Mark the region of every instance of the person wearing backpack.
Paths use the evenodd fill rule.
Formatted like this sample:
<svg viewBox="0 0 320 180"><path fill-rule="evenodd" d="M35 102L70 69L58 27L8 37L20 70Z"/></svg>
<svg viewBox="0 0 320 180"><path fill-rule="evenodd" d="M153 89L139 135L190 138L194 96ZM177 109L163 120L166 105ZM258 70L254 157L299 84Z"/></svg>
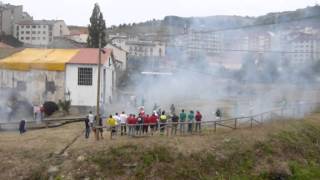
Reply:
<svg viewBox="0 0 320 180"><path fill-rule="evenodd" d="M197 110L195 118L196 122L196 124L195 131L199 133L201 132L201 126L202 116L200 112L198 111Z"/></svg>

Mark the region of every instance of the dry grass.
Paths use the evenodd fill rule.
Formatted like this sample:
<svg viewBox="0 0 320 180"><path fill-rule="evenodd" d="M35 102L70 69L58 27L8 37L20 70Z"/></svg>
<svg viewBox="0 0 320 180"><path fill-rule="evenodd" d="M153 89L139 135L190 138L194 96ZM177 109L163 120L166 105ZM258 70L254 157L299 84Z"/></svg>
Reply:
<svg viewBox="0 0 320 180"><path fill-rule="evenodd" d="M104 132L105 139L97 142L92 135L88 140L82 136L67 150L64 156L57 158L56 154L58 153L80 133L83 129L83 123L76 123L53 129L46 129L26 132L28 133L21 135L16 132L0 132L0 179L31 179L37 177L38 173L46 172L50 165L58 165L61 174L67 179L73 179L77 173L81 175L82 167L77 163L80 156L86 159L96 153L113 148L131 145L143 149L151 149L155 147L168 147L176 152L186 156L196 153L210 152L214 152L218 153L223 152L227 154L228 150L232 151L232 147L226 147L227 142L236 142L244 149L252 147L258 142L266 140L270 134L275 134L282 131L283 129L288 130L293 129L299 126L300 121L275 121L252 129L248 128L238 129L234 131L226 128L221 128L215 133L206 129L202 135L168 137L166 136L157 136L141 138L117 137L113 140L109 140L109 132ZM320 118L319 113L306 118L306 121L313 123L319 123ZM257 170L263 167L257 167Z"/></svg>

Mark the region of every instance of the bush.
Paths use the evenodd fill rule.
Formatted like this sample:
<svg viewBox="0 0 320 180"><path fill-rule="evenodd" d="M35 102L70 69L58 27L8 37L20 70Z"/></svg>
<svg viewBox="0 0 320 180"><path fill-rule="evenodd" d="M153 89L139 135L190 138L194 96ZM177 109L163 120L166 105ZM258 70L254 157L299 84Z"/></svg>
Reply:
<svg viewBox="0 0 320 180"><path fill-rule="evenodd" d="M69 112L71 105L71 101L70 100L66 100L62 101L60 99L58 104L61 109L67 114L69 114Z"/></svg>
<svg viewBox="0 0 320 180"><path fill-rule="evenodd" d="M47 116L51 116L54 112L58 111L59 109L58 105L54 102L49 101L47 102L46 102L43 104L44 112Z"/></svg>

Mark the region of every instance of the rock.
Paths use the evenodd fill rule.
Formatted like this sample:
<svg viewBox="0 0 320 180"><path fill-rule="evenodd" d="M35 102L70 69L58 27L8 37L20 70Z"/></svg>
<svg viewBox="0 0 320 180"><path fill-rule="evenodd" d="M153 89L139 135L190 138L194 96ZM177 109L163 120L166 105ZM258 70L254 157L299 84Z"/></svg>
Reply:
<svg viewBox="0 0 320 180"><path fill-rule="evenodd" d="M49 175L50 174L54 174L58 172L59 170L60 169L56 166L50 166L48 170Z"/></svg>
<svg viewBox="0 0 320 180"><path fill-rule="evenodd" d="M81 156L78 157L77 160L78 161L80 162L85 160L85 157L81 155Z"/></svg>

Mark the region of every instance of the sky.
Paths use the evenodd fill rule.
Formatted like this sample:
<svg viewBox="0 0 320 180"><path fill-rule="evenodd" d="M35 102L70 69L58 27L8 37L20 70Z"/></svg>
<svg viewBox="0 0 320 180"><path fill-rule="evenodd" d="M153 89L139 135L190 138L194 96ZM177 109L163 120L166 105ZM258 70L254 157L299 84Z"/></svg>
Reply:
<svg viewBox="0 0 320 180"><path fill-rule="evenodd" d="M320 0L12 0L8 1L1 1L4 3L9 3L15 5L24 5L24 10L34 17L34 19L64 19L68 25L76 25L87 26L95 3L99 4L102 12L106 21L107 26L116 25L126 23L141 22L154 19L162 19L168 15L174 15L186 17L197 16L228 15L255 16L263 15L270 12L278 12L292 10L309 6L313 6L320 1Z"/></svg>

